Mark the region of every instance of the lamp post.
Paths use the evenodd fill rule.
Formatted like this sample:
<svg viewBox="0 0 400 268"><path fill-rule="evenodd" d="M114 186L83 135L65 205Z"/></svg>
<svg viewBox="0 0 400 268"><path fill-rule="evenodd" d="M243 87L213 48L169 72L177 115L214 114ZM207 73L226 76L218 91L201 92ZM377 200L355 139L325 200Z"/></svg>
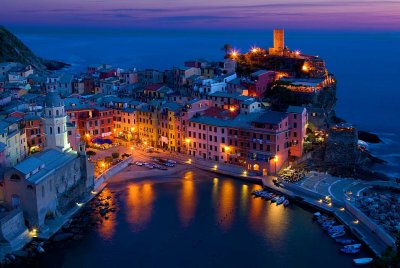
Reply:
<svg viewBox="0 0 400 268"><path fill-rule="evenodd" d="M278 157L276 154L274 158L275 166L275 174L277 174L277 167Z"/></svg>
<svg viewBox="0 0 400 268"><path fill-rule="evenodd" d="M187 150L186 149L187 153L186 151L187 155L189 151L190 139L188 138L185 139L186 148Z"/></svg>

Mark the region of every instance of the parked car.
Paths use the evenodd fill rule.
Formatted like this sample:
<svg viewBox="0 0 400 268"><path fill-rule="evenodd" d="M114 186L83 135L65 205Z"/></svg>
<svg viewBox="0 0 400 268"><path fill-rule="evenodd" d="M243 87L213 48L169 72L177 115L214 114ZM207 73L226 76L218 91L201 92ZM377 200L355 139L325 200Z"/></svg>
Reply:
<svg viewBox="0 0 400 268"><path fill-rule="evenodd" d="M143 163L139 161L138 160L135 164L138 166L143 166Z"/></svg>
<svg viewBox="0 0 400 268"><path fill-rule="evenodd" d="M174 160L169 159L168 161L167 159L167 162L173 164L174 164L178 163Z"/></svg>

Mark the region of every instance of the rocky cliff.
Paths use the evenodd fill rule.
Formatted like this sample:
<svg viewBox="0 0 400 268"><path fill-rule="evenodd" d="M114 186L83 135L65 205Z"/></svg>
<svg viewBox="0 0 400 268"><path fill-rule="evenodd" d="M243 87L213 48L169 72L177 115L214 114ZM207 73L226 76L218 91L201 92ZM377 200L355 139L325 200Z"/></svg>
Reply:
<svg viewBox="0 0 400 268"><path fill-rule="evenodd" d="M43 59L37 56L20 40L13 34L4 27L0 25L0 62L18 62L24 64L28 64L32 65L34 69L41 71L51 71L60 69L69 65L62 62L50 60Z"/></svg>

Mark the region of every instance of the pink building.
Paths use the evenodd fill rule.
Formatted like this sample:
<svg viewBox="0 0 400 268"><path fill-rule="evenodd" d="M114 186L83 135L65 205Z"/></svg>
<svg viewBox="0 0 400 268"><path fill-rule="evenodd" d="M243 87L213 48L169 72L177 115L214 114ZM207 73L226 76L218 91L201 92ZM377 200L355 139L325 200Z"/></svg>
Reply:
<svg viewBox="0 0 400 268"><path fill-rule="evenodd" d="M198 117L194 117L189 121L188 130L188 152L189 156L220 162L227 162L227 155L228 151L227 148L228 135L227 126L230 119L226 120L220 118L207 116L202 116Z"/></svg>
<svg viewBox="0 0 400 268"><path fill-rule="evenodd" d="M259 97L263 97L264 94L274 81L275 79L275 72L273 71L261 70L251 74L249 79L243 80L242 84L246 86L248 90L248 95L250 96Z"/></svg>
<svg viewBox="0 0 400 268"><path fill-rule="evenodd" d="M242 114L235 118L228 130L229 162L233 164L241 165L248 170L259 172L265 176L269 174L275 174L288 162L289 148L289 116L285 113L268 111L258 113Z"/></svg>
<svg viewBox="0 0 400 268"><path fill-rule="evenodd" d="M304 140L306 136L306 128L308 120L307 111L305 107L297 106L288 106L287 112L289 117L290 135L290 156L302 157L303 152Z"/></svg>

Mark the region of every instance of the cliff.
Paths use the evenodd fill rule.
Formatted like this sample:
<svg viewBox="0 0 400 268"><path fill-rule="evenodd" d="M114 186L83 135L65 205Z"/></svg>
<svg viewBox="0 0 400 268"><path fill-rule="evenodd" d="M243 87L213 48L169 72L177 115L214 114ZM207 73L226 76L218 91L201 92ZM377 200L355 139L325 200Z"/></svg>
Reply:
<svg viewBox="0 0 400 268"><path fill-rule="evenodd" d="M34 69L41 71L51 71L61 69L69 65L65 63L57 61L43 59L37 56L20 40L13 34L4 27L0 25L0 62L18 62L23 64L32 65Z"/></svg>

